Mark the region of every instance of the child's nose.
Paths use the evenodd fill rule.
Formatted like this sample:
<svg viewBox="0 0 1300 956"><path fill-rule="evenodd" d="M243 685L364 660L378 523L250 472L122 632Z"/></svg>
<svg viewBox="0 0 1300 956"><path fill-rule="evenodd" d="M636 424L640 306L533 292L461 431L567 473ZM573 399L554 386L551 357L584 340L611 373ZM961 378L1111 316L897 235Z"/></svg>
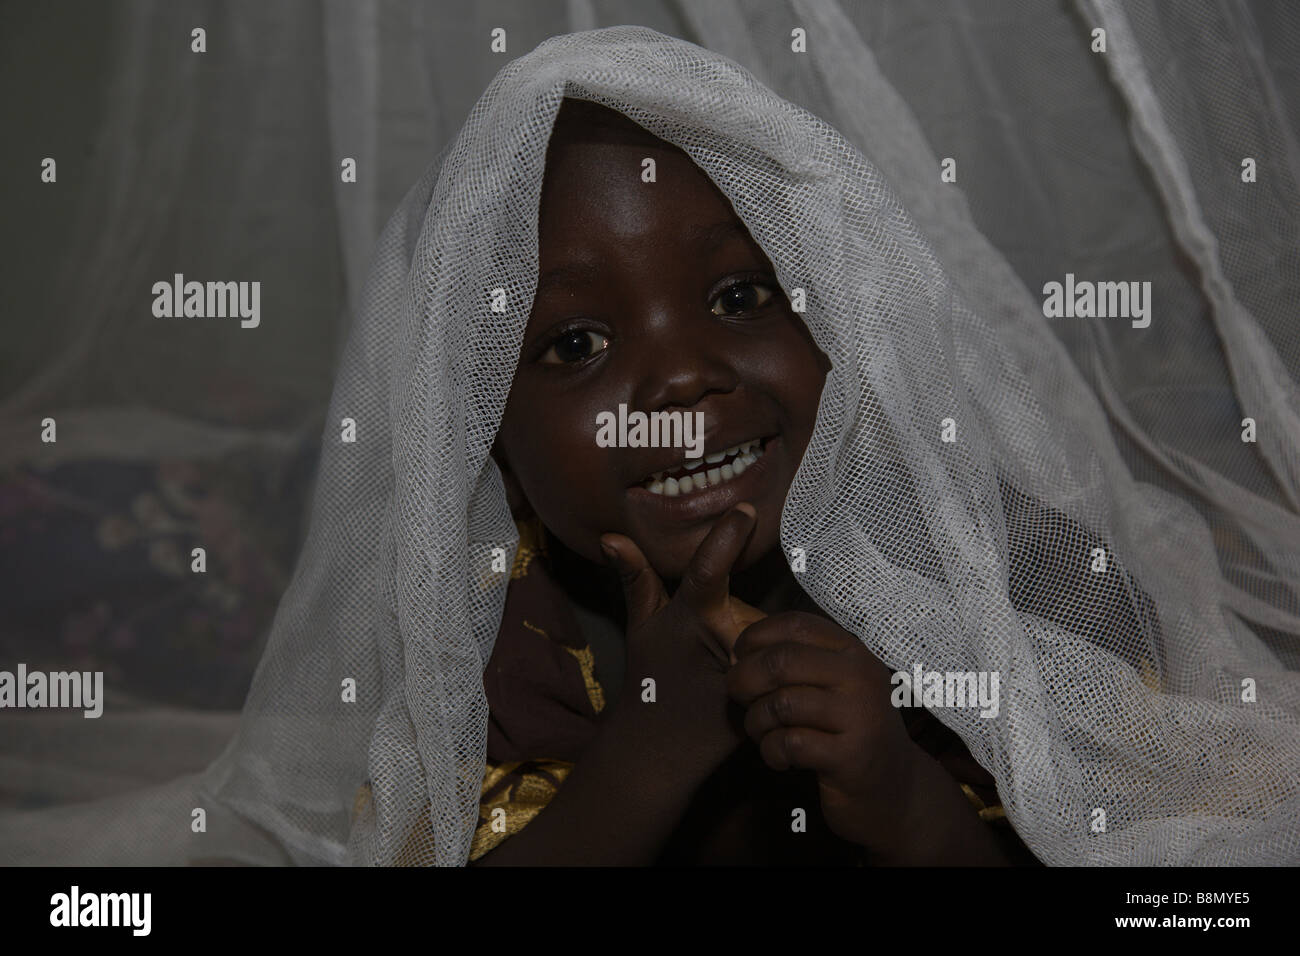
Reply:
<svg viewBox="0 0 1300 956"><path fill-rule="evenodd" d="M696 404L710 393L732 391L739 382L735 369L721 345L705 334L701 334L693 341L680 335L647 337L638 344L636 359L634 407L651 411L673 406L687 408Z"/></svg>

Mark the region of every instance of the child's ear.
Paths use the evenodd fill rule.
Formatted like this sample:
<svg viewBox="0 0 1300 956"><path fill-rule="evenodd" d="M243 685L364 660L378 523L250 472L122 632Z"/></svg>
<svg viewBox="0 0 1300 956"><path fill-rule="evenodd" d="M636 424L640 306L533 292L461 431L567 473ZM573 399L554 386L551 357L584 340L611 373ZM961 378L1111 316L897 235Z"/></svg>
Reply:
<svg viewBox="0 0 1300 956"><path fill-rule="evenodd" d="M490 454L498 466L501 473L512 518L517 521L526 519L533 516L534 512L523 491L504 453L500 448L499 442L494 442Z"/></svg>

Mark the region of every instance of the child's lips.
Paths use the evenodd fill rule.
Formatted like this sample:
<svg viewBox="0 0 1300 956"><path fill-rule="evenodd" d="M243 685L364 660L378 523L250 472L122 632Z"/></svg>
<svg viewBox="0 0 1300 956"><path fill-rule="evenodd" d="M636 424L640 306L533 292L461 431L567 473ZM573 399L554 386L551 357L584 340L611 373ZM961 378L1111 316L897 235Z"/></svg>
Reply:
<svg viewBox="0 0 1300 956"><path fill-rule="evenodd" d="M740 475L718 485L676 496L657 494L639 485L630 487L627 492L630 501L635 507L644 509L658 520L689 523L713 517L726 511L741 501L755 501L765 488L774 454L782 451L780 435L767 440L763 455Z"/></svg>
<svg viewBox="0 0 1300 956"><path fill-rule="evenodd" d="M652 465L646 459L638 459L641 467L646 469L635 480L634 486L642 486L657 474L662 476L676 472L684 472L689 460L682 449L671 451L665 450L653 456L659 460ZM772 434L757 427L748 429L730 428L733 436L738 432L742 432L744 436L733 440L722 439L717 432L704 437L704 449L711 455L727 452L735 452L736 448L751 443L765 444L770 438ZM703 460L707 462L708 455Z"/></svg>

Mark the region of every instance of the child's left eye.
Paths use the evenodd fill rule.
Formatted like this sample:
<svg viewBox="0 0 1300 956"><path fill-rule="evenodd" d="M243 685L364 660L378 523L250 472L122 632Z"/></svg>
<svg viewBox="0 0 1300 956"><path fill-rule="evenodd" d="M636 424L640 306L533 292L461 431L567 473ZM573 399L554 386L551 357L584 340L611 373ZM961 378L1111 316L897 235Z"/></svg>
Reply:
<svg viewBox="0 0 1300 956"><path fill-rule="evenodd" d="M597 332L576 327L571 327L562 331L552 339L549 347L539 360L544 364L577 364L582 362L608 347L609 339ZM593 339L599 339L601 344L593 344Z"/></svg>
<svg viewBox="0 0 1300 956"><path fill-rule="evenodd" d="M763 306L772 298L773 292L767 285L750 281L741 281L731 285L715 298L711 311L716 315L734 314L731 310L742 312L752 311ZM724 309L720 311L719 304Z"/></svg>

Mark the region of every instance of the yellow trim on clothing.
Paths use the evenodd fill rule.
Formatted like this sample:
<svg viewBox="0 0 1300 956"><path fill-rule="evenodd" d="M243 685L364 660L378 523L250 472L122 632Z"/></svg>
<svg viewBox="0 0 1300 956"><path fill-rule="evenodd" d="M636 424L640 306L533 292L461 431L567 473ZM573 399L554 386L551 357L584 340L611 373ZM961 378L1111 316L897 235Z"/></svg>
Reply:
<svg viewBox="0 0 1300 956"><path fill-rule="evenodd" d="M600 713L606 704L603 690L595 676L594 667L594 654L589 646L579 649L565 646L565 650L574 656L577 660L582 673L588 697L596 713Z"/></svg>
<svg viewBox="0 0 1300 956"><path fill-rule="evenodd" d="M519 537L519 543L511 573L512 580L524 577L527 573L530 562L538 555L546 557L545 536L540 519L535 517L515 522Z"/></svg>
<svg viewBox="0 0 1300 956"><path fill-rule="evenodd" d="M999 804L987 805L968 784L962 783L960 785L963 792L976 810L983 821L990 823L1007 820L1004 808Z"/></svg>
<svg viewBox="0 0 1300 956"><path fill-rule="evenodd" d="M538 771L526 771L518 782L508 787L491 799L484 798L480 804L481 821L476 830L472 841L469 859L475 861L524 828L548 804L572 769L573 763L551 760L527 761L528 766L536 767ZM500 764L488 764L482 790L486 793L522 765L518 762L505 762Z"/></svg>

